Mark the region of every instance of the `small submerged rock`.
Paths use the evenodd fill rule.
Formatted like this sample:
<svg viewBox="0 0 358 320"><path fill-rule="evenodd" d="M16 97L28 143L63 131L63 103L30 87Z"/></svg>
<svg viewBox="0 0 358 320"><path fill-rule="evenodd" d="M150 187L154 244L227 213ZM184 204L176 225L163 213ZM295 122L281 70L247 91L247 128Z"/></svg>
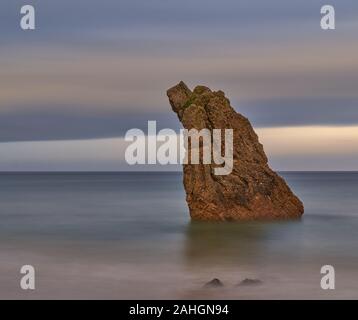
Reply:
<svg viewBox="0 0 358 320"><path fill-rule="evenodd" d="M263 282L262 281L258 279L253 279L247 278L245 279L238 284L237 286L254 286L261 285Z"/></svg>
<svg viewBox="0 0 358 320"><path fill-rule="evenodd" d="M219 279L215 278L214 279L208 282L204 285L204 288L215 288L222 287L224 286L222 282Z"/></svg>

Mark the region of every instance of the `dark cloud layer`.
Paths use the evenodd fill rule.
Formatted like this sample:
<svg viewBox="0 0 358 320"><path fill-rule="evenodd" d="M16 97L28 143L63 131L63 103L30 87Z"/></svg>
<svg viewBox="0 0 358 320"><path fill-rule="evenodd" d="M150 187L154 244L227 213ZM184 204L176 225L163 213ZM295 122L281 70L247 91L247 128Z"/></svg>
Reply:
<svg viewBox="0 0 358 320"><path fill-rule="evenodd" d="M127 130L134 128L138 128L147 133L147 120L157 120L157 130L169 127L178 131L180 127L175 115L170 112L167 114L139 114L129 115L113 114L101 115L70 113L61 114L57 113L31 112L32 113L19 115L15 114L3 115L0 118L0 142L13 141L36 141L81 139L104 138L119 137L124 136Z"/></svg>
<svg viewBox="0 0 358 320"><path fill-rule="evenodd" d="M123 114L119 111L110 113L98 114L81 114L77 112L53 113L46 113L42 111L33 111L27 114L7 114L0 116L0 142L9 141L62 140L120 137L125 135L126 131L133 128L138 128L147 132L147 120L157 120L158 130L165 128L170 128L177 131L181 128L176 116L168 108L168 112L158 113L145 113ZM354 125L358 123L358 114L357 109L358 101L346 99L315 100L303 99L295 101L282 100L278 101L266 101L262 104L249 104L235 105L236 110L249 118L252 123L256 128L263 127L271 127L317 125L337 126Z"/></svg>
<svg viewBox="0 0 358 320"><path fill-rule="evenodd" d="M358 124L358 99L309 99L303 99L290 100L266 101L261 104L252 104L248 103L237 108L253 121L254 125L258 127L292 126L313 125L333 125L340 126Z"/></svg>

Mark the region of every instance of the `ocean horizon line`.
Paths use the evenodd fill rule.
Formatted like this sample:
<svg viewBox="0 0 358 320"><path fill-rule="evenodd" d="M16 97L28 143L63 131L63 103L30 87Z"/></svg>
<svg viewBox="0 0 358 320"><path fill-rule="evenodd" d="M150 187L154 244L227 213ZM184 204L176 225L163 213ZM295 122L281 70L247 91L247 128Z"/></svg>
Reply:
<svg viewBox="0 0 358 320"><path fill-rule="evenodd" d="M7 174L145 174L143 173L150 174L182 174L182 171L162 171L146 170L128 171L100 170L96 171L76 170L70 170L48 171L42 170L38 171L24 170L24 171L21 170L17 171L0 171L0 175ZM358 173L358 170L276 170L276 172L281 173Z"/></svg>

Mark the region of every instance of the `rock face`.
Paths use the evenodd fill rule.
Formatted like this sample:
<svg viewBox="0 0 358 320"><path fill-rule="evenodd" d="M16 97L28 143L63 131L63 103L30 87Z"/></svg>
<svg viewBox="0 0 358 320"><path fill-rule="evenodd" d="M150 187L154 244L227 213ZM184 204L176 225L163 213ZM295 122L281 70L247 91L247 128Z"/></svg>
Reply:
<svg viewBox="0 0 358 320"><path fill-rule="evenodd" d="M214 168L219 166L215 164L183 164L184 184L188 206L193 220L221 221L263 219L277 219L300 218L304 211L303 203L295 196L282 178L270 169L263 147L259 142L258 138L247 118L238 113L230 106L230 102L221 91L215 92L204 86L198 86L192 91L181 81L179 84L169 89L167 93L171 106L185 129L195 129L200 130L207 127L212 133L212 129L233 129L233 171L227 175L214 175Z"/></svg>

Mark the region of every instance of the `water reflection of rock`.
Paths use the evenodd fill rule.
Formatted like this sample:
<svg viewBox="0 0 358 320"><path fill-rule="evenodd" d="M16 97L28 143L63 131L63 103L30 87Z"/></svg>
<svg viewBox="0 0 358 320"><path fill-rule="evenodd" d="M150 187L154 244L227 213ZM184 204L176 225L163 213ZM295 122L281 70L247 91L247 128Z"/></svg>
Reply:
<svg viewBox="0 0 358 320"><path fill-rule="evenodd" d="M242 265L263 262L270 258L270 241L275 235L280 222L271 223L265 222L216 223L198 222L190 222L187 227L184 259L188 266L213 266L218 265L223 266Z"/></svg>

